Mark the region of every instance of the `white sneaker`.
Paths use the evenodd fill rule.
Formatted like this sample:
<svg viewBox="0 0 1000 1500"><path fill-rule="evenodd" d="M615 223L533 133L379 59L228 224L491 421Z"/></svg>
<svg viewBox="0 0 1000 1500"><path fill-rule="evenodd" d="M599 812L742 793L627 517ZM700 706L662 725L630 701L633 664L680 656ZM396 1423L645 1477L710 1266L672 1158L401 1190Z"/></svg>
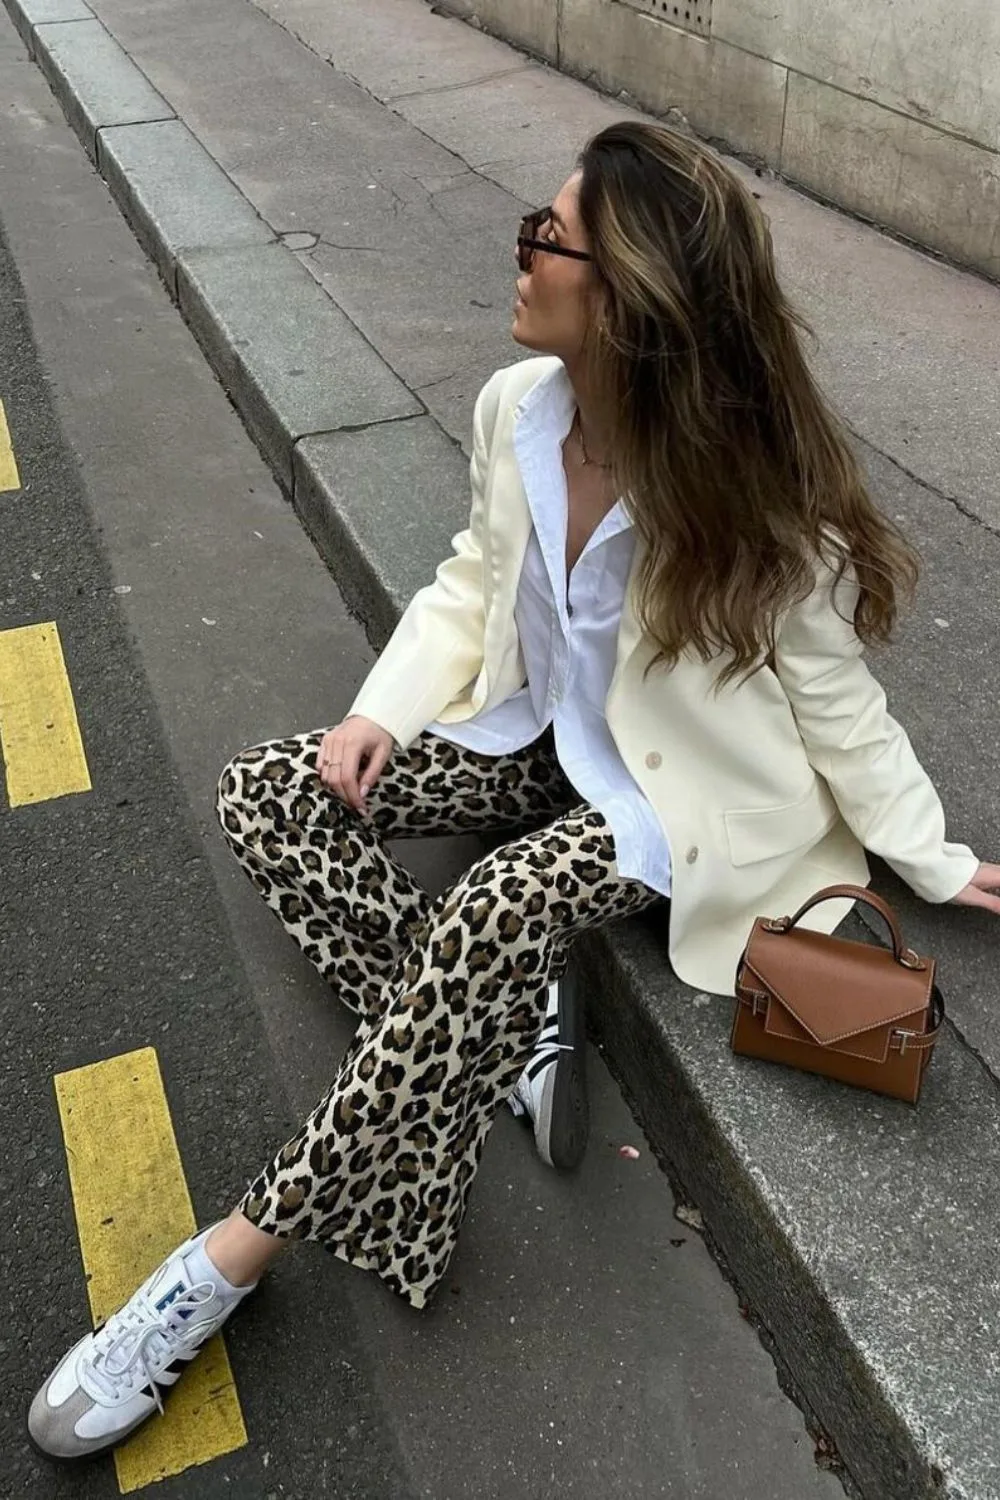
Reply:
<svg viewBox="0 0 1000 1500"><path fill-rule="evenodd" d="M577 1167L585 1154L589 1130L589 1105L586 1081L586 1034L585 1017L576 979L570 969L560 979L549 986L547 1015L535 1051L507 1102L513 1113L531 1123L538 1153L547 1164L563 1171Z"/></svg>
<svg viewBox="0 0 1000 1500"><path fill-rule="evenodd" d="M185 1259L201 1249L213 1226L181 1244L103 1327L85 1336L63 1358L34 1399L27 1419L30 1438L43 1455L68 1460L96 1455L120 1443L157 1410L163 1412L163 1396L175 1384L202 1347L253 1287L233 1289L224 1279L194 1281Z"/></svg>

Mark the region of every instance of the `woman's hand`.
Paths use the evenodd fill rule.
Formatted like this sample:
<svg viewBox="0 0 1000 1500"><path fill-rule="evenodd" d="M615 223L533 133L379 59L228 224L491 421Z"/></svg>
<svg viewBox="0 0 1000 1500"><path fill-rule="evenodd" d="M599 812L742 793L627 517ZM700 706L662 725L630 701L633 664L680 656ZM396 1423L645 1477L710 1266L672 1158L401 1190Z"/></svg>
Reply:
<svg viewBox="0 0 1000 1500"><path fill-rule="evenodd" d="M317 770L321 780L333 793L362 816L367 815L366 798L390 759L395 743L391 734L369 719L356 715L348 718L323 736L317 756Z"/></svg>
<svg viewBox="0 0 1000 1500"><path fill-rule="evenodd" d="M953 898L953 903L984 908L1000 915L1000 895L991 893L1000 891L1000 865L996 864L981 863L971 882Z"/></svg>

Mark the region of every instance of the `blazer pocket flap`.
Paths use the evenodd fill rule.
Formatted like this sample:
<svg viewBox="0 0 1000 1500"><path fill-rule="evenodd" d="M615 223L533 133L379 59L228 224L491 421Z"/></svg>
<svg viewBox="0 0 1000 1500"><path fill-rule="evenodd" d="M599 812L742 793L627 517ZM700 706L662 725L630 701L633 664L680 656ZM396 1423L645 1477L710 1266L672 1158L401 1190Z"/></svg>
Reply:
<svg viewBox="0 0 1000 1500"><path fill-rule="evenodd" d="M826 785L817 781L801 799L777 807L726 811L724 817L731 861L734 866L740 866L792 853L797 849L812 846L832 827L838 816L835 800Z"/></svg>

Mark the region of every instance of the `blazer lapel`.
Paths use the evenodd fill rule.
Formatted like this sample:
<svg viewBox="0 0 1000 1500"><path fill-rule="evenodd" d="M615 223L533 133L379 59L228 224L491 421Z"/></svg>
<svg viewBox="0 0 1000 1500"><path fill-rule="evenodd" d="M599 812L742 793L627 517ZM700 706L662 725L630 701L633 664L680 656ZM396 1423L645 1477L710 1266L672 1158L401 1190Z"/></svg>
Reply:
<svg viewBox="0 0 1000 1500"><path fill-rule="evenodd" d="M620 676L643 638L635 607L639 574L644 554L644 544L637 538L626 588L617 640L616 664L611 687L612 692Z"/></svg>
<svg viewBox="0 0 1000 1500"><path fill-rule="evenodd" d="M486 581L491 593L488 600L484 649L483 691L486 696L500 677L502 664L518 651L515 615L518 585L532 525L532 520L512 440L513 415L510 434L500 446L489 478L485 532L489 546L489 577Z"/></svg>
<svg viewBox="0 0 1000 1500"><path fill-rule="evenodd" d="M513 444L505 444L498 457L493 475L490 526L493 576L498 603L515 597L532 524L532 518Z"/></svg>

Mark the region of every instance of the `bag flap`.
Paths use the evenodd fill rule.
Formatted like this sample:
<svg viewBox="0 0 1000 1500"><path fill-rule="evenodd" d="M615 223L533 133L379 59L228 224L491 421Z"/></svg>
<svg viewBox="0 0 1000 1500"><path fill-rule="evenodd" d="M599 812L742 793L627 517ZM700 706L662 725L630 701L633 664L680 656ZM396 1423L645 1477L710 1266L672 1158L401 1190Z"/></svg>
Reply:
<svg viewBox="0 0 1000 1500"><path fill-rule="evenodd" d="M759 918L753 929L744 962L749 974L786 1009L794 1025L783 1024L782 1017L768 1015L767 1030L828 1046L910 1019L914 1023L906 1029L923 1030L934 977L934 960L924 959L925 969L911 970L896 962L888 950L798 928L786 933L768 931Z"/></svg>

